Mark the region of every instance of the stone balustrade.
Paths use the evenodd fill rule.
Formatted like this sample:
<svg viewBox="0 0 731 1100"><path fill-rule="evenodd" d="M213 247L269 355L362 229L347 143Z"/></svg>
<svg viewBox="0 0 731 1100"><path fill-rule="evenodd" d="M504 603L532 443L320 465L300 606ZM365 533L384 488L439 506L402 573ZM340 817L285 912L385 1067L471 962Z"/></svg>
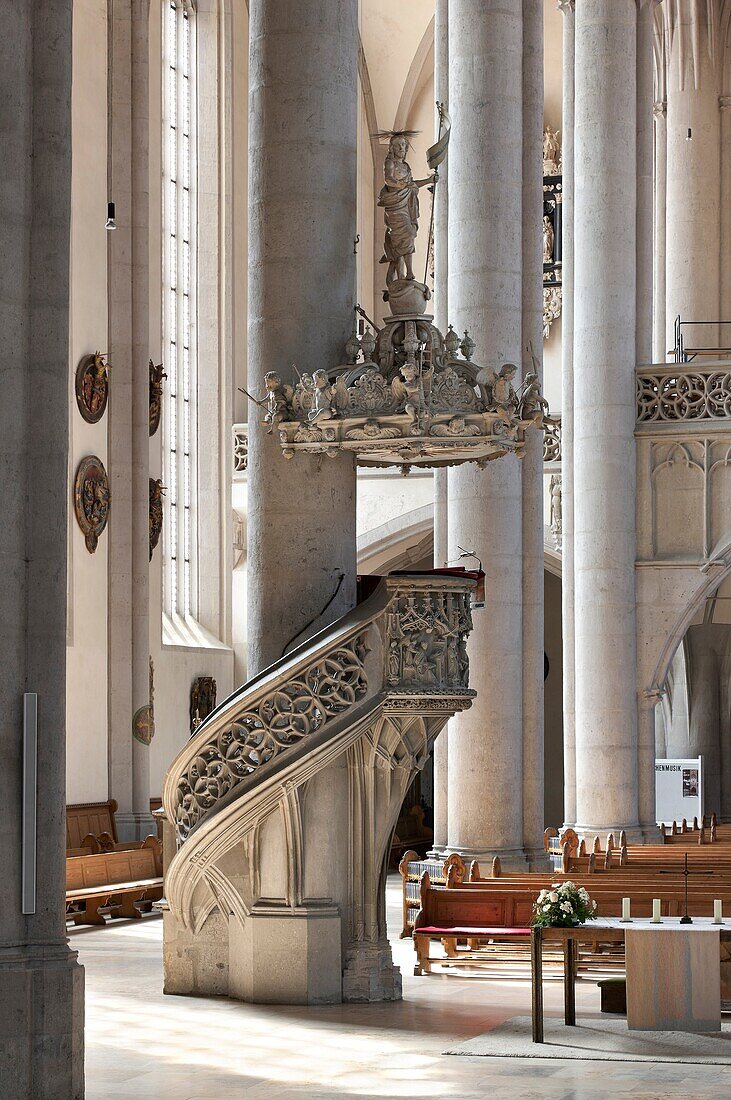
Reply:
<svg viewBox="0 0 731 1100"><path fill-rule="evenodd" d="M659 370L655 367L640 368L637 372L637 424L658 423L674 423L694 421L716 421L731 418L731 366L694 366L686 364Z"/></svg>

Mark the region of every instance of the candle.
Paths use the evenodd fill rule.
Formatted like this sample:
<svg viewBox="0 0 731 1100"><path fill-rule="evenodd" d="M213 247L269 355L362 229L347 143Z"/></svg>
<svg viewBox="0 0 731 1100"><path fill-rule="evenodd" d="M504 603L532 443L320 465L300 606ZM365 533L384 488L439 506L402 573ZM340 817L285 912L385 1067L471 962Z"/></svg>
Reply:
<svg viewBox="0 0 731 1100"><path fill-rule="evenodd" d="M661 899L653 899L653 908L652 921L655 923L661 923Z"/></svg>
<svg viewBox="0 0 731 1100"><path fill-rule="evenodd" d="M723 924L722 913L722 900L714 900L714 924Z"/></svg>
<svg viewBox="0 0 731 1100"><path fill-rule="evenodd" d="M630 912L630 898L624 897L622 900L622 921L631 921Z"/></svg>

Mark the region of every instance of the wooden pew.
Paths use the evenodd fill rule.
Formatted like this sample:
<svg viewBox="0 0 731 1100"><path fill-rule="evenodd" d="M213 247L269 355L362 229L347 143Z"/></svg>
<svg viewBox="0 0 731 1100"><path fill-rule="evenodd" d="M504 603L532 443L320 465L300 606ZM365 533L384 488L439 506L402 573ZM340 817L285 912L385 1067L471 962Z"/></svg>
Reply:
<svg viewBox="0 0 731 1100"><path fill-rule="evenodd" d="M66 805L66 849L79 849L89 846L84 842L90 837L96 838L100 845L100 850L110 850L118 841L115 819L117 804L116 800L110 798L108 801Z"/></svg>
<svg viewBox="0 0 731 1100"><path fill-rule="evenodd" d="M414 939L417 955L416 974L429 973L434 962L446 965L492 966L507 962L528 961L529 929L533 904L540 890L554 885L557 876L527 874L465 881L458 886L434 887L425 874L420 889L422 908L415 918ZM633 916L651 917L653 899L660 898L662 916L680 916L684 910L684 882L679 879L641 881L608 875L600 882L572 878L576 885L584 885L597 903L597 916L620 916L623 896L631 896ZM577 967L582 971L611 970L623 965L623 956L618 956L616 945L602 944L600 936L592 937L590 921L587 925L587 946L580 954ZM715 881L712 887L697 885L688 888L688 908L692 916L712 916L714 899L720 897L727 915L731 914L731 883ZM430 949L434 940L442 942L447 958L431 958Z"/></svg>
<svg viewBox="0 0 731 1100"><path fill-rule="evenodd" d="M105 921L100 909L108 910L111 916L138 919L141 915L139 905L149 909L153 901L163 896L162 849L156 837L148 837L139 848L127 850L68 857L66 861L66 915L76 924L104 925Z"/></svg>
<svg viewBox="0 0 731 1100"><path fill-rule="evenodd" d="M433 885L446 886L451 867L452 885L460 884L467 876L467 868L461 857L455 853L442 860L420 859L416 851L410 850L405 852L399 864L399 870L402 880L402 928L400 939L411 935L415 916L421 906L420 893L420 885L422 874L427 872Z"/></svg>

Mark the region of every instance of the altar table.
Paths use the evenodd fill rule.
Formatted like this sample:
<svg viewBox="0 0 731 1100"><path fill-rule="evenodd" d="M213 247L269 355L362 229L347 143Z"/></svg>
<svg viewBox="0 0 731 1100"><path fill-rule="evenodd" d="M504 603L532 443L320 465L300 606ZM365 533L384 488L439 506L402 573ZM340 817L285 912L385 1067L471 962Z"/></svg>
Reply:
<svg viewBox="0 0 731 1100"><path fill-rule="evenodd" d="M694 918L691 925L681 925L679 918L665 917L659 925L648 918L637 918L629 922L606 918L575 928L533 928L531 942L532 1004L533 1042L543 1043L542 947L544 943L562 943L564 947L564 1018L567 1025L574 1026L576 1021L575 1004L576 944L582 942L624 943L627 980L628 1028L635 1030L673 1030L706 1032L720 1029L720 925L714 924L711 918Z"/></svg>

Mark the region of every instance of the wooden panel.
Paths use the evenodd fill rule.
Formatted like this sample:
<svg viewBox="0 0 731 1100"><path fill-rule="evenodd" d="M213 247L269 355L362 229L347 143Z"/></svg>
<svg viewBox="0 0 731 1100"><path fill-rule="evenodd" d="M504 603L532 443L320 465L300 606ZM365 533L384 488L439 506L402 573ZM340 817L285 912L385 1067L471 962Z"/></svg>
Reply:
<svg viewBox="0 0 731 1100"><path fill-rule="evenodd" d="M638 1030L705 1032L720 1030L720 937L718 932L688 928L656 931L645 929L633 930L629 925L625 934L628 1028Z"/></svg>
<svg viewBox="0 0 731 1100"><path fill-rule="evenodd" d="M115 843L117 838L114 816L117 806L116 800L112 799L106 802L79 804L74 804L66 806L66 848L79 848L84 837L88 834L98 836L104 832L109 833Z"/></svg>

